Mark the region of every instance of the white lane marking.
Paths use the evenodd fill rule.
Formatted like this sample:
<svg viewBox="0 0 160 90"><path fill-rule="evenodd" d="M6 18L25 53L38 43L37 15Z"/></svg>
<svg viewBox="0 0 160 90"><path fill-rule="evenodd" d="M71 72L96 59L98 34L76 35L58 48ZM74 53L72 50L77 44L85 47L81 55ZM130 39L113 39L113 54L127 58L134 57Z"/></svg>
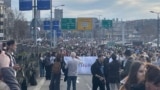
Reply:
<svg viewBox="0 0 160 90"><path fill-rule="evenodd" d="M89 90L92 90L91 86L87 83L86 86L87 86Z"/></svg>
<svg viewBox="0 0 160 90"><path fill-rule="evenodd" d="M41 88L45 82L45 78L44 78L39 82L38 83L38 84L34 90L40 90Z"/></svg>

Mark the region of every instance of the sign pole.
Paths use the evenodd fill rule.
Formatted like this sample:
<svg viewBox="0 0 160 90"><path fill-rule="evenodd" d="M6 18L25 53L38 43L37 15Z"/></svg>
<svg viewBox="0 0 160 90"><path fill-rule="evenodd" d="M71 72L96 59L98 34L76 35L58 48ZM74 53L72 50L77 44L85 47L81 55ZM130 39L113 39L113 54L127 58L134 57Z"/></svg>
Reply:
<svg viewBox="0 0 160 90"><path fill-rule="evenodd" d="M36 6L37 8L36 4L36 0L34 0L34 7L33 5L34 9L34 24L35 36L35 44L37 47L37 22L36 13L37 11Z"/></svg>
<svg viewBox="0 0 160 90"><path fill-rule="evenodd" d="M56 47L56 30L55 29L53 30L54 36L54 47Z"/></svg>
<svg viewBox="0 0 160 90"><path fill-rule="evenodd" d="M53 33L52 26L53 28L52 24L52 20L53 22L52 17L52 0L50 0L50 8L51 12L50 10L51 14L50 24L51 36L51 48L53 45ZM54 43L55 43L55 42L54 41Z"/></svg>

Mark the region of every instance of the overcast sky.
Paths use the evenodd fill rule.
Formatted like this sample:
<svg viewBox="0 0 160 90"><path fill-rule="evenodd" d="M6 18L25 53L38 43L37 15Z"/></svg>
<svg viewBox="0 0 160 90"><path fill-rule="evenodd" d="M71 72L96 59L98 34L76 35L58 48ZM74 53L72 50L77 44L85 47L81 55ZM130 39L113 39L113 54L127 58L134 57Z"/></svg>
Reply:
<svg viewBox="0 0 160 90"><path fill-rule="evenodd" d="M59 8L64 10L64 17L69 18L86 17L95 17L99 18L99 15L101 15L100 17L101 19L103 18L110 19L117 18L125 20L123 21L129 20L144 19L148 19L157 18L157 16L158 15L148 12L152 10L153 11L160 12L160 0L53 0L53 6L55 6L63 4L66 5L63 7L59 7ZM31 20L32 18L32 11L23 11L27 20ZM41 11L41 18L46 18L50 16L50 11L48 10L46 11ZM12 0L12 8L15 9L15 8L18 9L19 0Z"/></svg>

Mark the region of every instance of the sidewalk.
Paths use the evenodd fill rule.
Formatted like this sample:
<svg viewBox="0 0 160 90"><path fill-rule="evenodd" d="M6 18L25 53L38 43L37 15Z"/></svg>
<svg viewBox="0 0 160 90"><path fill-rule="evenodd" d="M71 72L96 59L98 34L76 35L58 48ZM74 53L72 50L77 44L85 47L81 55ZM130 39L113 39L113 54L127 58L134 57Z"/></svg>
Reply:
<svg viewBox="0 0 160 90"><path fill-rule="evenodd" d="M43 85L45 82L45 77L41 78L40 76L37 80L37 85L35 86L28 86L28 90L40 90Z"/></svg>

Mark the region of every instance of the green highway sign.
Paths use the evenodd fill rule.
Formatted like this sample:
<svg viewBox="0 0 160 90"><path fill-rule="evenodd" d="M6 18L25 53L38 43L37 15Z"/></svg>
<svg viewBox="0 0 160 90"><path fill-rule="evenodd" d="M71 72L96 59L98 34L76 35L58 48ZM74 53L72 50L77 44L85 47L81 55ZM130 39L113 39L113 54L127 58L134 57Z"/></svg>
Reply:
<svg viewBox="0 0 160 90"><path fill-rule="evenodd" d="M64 30L75 30L76 28L76 19L74 18L62 18L61 21L61 29Z"/></svg>
<svg viewBox="0 0 160 90"><path fill-rule="evenodd" d="M112 28L112 23L113 25L112 20L102 20L102 27L107 29Z"/></svg>
<svg viewBox="0 0 160 90"><path fill-rule="evenodd" d="M108 41L107 46L114 46L115 44L115 42L109 42Z"/></svg>

